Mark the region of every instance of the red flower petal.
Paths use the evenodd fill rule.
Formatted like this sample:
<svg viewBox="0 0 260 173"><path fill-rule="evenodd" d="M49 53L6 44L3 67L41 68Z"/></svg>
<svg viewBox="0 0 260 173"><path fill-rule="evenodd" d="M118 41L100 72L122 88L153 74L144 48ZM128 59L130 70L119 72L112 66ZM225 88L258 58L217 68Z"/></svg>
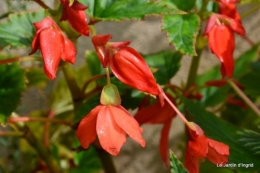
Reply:
<svg viewBox="0 0 260 173"><path fill-rule="evenodd" d="M218 58L221 61L222 65L221 70L223 78L226 75L231 78L233 74L234 68L234 61L233 57L234 45L234 35L230 28L223 24L219 25L215 25L209 33L208 35L209 39L209 45L211 49L211 50Z"/></svg>
<svg viewBox="0 0 260 173"><path fill-rule="evenodd" d="M149 93L154 95L158 95L161 93L160 92L153 76L148 66L140 54L132 48L128 47L120 49L117 53L116 51L115 55L111 58L110 59L110 65L111 69L114 74L119 80L127 85L128 85L141 91Z"/></svg>
<svg viewBox="0 0 260 173"><path fill-rule="evenodd" d="M194 140L189 141L189 144L188 145L190 154L194 156L203 158L206 157L206 156L208 152L208 138L207 138L203 135L201 136L200 136Z"/></svg>
<svg viewBox="0 0 260 173"><path fill-rule="evenodd" d="M111 115L115 118L114 119L118 126L122 128L131 138L137 142L143 147L145 147L145 142L141 135L142 130L139 125L137 121L131 116L127 110L126 110L121 106L118 107L114 106L110 105L112 106L107 106Z"/></svg>
<svg viewBox="0 0 260 173"><path fill-rule="evenodd" d="M124 131L118 126L113 117L111 114L109 106L103 106L100 110L98 114L97 121L96 129L99 140L102 147L102 148L108 152L113 155L117 155L119 152L123 144L125 143L126 139L126 135Z"/></svg>
<svg viewBox="0 0 260 173"><path fill-rule="evenodd" d="M44 69L45 73L50 79L54 79L56 76L56 71L59 64L60 58L62 52L62 48L64 40L63 36L59 31L55 29L50 28L44 30L39 34L40 46L41 53L43 57L44 61Z"/></svg>
<svg viewBox="0 0 260 173"><path fill-rule="evenodd" d="M108 35L97 35L92 37L92 42L94 46L101 63L104 68L106 68L109 62L110 52L105 46L112 37L109 33Z"/></svg>
<svg viewBox="0 0 260 173"><path fill-rule="evenodd" d="M72 64L76 63L75 62L76 56L76 50L73 43L68 39L66 37L64 41L64 46L61 58L63 58L61 59Z"/></svg>
<svg viewBox="0 0 260 173"><path fill-rule="evenodd" d="M169 121L165 123L161 132L160 145L160 153L161 157L164 162L166 166L169 166L169 149L168 145L169 133L171 125L171 121Z"/></svg>
<svg viewBox="0 0 260 173"><path fill-rule="evenodd" d="M194 140L200 136L204 135L204 133L202 129L196 124L193 122L188 122L187 124L189 132L191 139L192 139Z"/></svg>
<svg viewBox="0 0 260 173"><path fill-rule="evenodd" d="M226 145L220 142L210 139L208 139L209 146L209 150L207 155L207 159L211 161L212 163L217 164L223 164L228 162L229 150L229 146Z"/></svg>
<svg viewBox="0 0 260 173"><path fill-rule="evenodd" d="M190 173L199 173L199 157L194 156L190 154L189 147L186 148L185 157L185 167L188 171Z"/></svg>
<svg viewBox="0 0 260 173"><path fill-rule="evenodd" d="M77 138L78 138L81 144L84 149L88 148L91 142L92 143L96 138L96 129L97 117L98 113L102 107L103 106L97 106L88 114L82 119L77 129L76 134Z"/></svg>
<svg viewBox="0 0 260 173"><path fill-rule="evenodd" d="M76 0L74 0L74 2L71 7L72 8L76 10L85 10L89 7L87 6L83 4L82 4Z"/></svg>

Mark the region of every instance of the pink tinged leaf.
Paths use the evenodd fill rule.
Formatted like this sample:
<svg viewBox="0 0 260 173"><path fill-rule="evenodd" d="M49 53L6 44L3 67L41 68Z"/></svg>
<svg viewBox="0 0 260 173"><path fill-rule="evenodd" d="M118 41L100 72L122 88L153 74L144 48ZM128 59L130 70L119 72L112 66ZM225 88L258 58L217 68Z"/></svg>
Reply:
<svg viewBox="0 0 260 173"><path fill-rule="evenodd" d="M73 43L68 39L66 37L64 41L64 46L61 58L63 58L61 59L72 64L76 63L75 62L76 56L76 50Z"/></svg>
<svg viewBox="0 0 260 173"><path fill-rule="evenodd" d="M111 114L109 106L103 106L100 110L98 114L97 121L96 129L99 140L102 147L102 148L108 152L113 155L117 155L119 153L122 146L126 141L126 135L122 128L118 126L114 119L112 114Z"/></svg>
<svg viewBox="0 0 260 173"><path fill-rule="evenodd" d="M62 34L58 30L50 28L49 29L43 30L39 35L40 48L44 61L44 69L45 73L50 79L54 79L56 76L56 71L59 64L60 58L63 48L64 39Z"/></svg>
<svg viewBox="0 0 260 173"><path fill-rule="evenodd" d="M108 35L97 35L92 37L92 42L94 46L101 63L104 68L106 68L109 62L110 52L106 47L105 45L108 43L109 39L113 38L112 37L109 33Z"/></svg>
<svg viewBox="0 0 260 173"><path fill-rule="evenodd" d="M121 106L114 106L110 105L112 106L107 106L110 113L114 118L115 121L117 125L125 131L131 138L137 142L143 147L145 147L145 142L141 135L142 131L143 131L140 127L137 121L131 116L127 110L126 110Z"/></svg>
<svg viewBox="0 0 260 173"><path fill-rule="evenodd" d="M153 75L148 66L141 55L136 51L132 48L128 47L120 49L112 58L111 57L109 63L112 71L117 78L122 82L128 85L141 91L149 93L149 94L158 95L160 94L160 92L153 76Z"/></svg>
<svg viewBox="0 0 260 173"><path fill-rule="evenodd" d="M210 139L208 139L209 143L209 150L207 155L207 159L211 161L212 163L217 164L223 164L228 162L229 150L229 146L217 141Z"/></svg>
<svg viewBox="0 0 260 173"><path fill-rule="evenodd" d="M199 158L190 154L189 147L186 148L185 157L185 167L189 172L190 173L199 173Z"/></svg>
<svg viewBox="0 0 260 173"><path fill-rule="evenodd" d="M166 166L169 166L169 150L168 143L169 137L169 133L171 125L171 121L167 121L169 122L165 123L161 132L160 145L160 153L161 157L164 162Z"/></svg>
<svg viewBox="0 0 260 173"><path fill-rule="evenodd" d="M94 141L95 141L96 137L96 129L97 117L98 113L102 107L103 106L97 106L88 114L82 119L77 129L76 134L76 135L79 140L81 144L84 149L88 148L90 144Z"/></svg>
<svg viewBox="0 0 260 173"><path fill-rule="evenodd" d="M207 138L203 135L201 136L200 136L194 140L189 141L188 147L189 147L190 154L194 156L202 158L206 157L206 156L208 152L208 138Z"/></svg>

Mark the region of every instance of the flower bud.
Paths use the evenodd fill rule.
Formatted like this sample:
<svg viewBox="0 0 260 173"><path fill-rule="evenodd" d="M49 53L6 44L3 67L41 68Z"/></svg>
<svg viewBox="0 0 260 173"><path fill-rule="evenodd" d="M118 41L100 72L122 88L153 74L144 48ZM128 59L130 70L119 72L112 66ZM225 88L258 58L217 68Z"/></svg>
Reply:
<svg viewBox="0 0 260 173"><path fill-rule="evenodd" d="M118 90L116 86L112 84L109 84L105 86L102 91L100 99L100 103L103 105L112 105L117 106L121 104L121 98Z"/></svg>

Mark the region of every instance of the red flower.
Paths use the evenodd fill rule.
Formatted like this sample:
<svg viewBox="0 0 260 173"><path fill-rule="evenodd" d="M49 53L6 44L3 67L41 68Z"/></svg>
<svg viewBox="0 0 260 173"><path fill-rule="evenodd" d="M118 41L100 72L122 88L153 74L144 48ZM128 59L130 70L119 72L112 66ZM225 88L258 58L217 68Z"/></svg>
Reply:
<svg viewBox="0 0 260 173"><path fill-rule="evenodd" d="M176 115L175 111L174 111L167 101L162 107L159 101L157 101L152 105L148 107L146 107L150 100L149 98L149 100L145 100L142 105L139 109L134 118L137 120L140 125L145 124L143 123L152 124L163 124L163 127L161 132L160 147L160 154L162 159L167 166L169 166L169 155L168 157L169 152L168 141L169 133L171 125L171 121ZM172 102L175 103L175 100L169 95L167 95Z"/></svg>
<svg viewBox="0 0 260 173"><path fill-rule="evenodd" d="M61 3L63 7L62 15L60 21L62 21L67 20L68 22L71 26L73 28L78 32L83 35L88 36L89 34L89 28L87 22L87 18L85 13L84 10L86 10L88 7L78 2L78 0L74 0L73 4L71 6L70 4L70 0L61 0Z"/></svg>
<svg viewBox="0 0 260 173"><path fill-rule="evenodd" d="M83 148L89 148L90 143L94 142L96 138L97 133L102 148L108 152L113 155L117 155L122 147L126 140L126 133L134 140L140 144L143 148L145 146L145 142L141 135L142 131L137 121L130 115L128 111L123 108L120 104L121 100L118 92L115 86L110 84L110 85L105 86L102 92L101 99L101 105L96 107L87 115L82 119L78 127L76 134Z"/></svg>
<svg viewBox="0 0 260 173"><path fill-rule="evenodd" d="M204 158L206 158L210 161L215 164L223 164L228 162L229 150L229 146L226 145L220 142L207 138L201 128L197 125L195 123L189 122L188 126L190 133L191 140L190 140L186 149L185 158L185 166L189 172L190 173L199 173L199 167L200 161L204 161Z"/></svg>
<svg viewBox="0 0 260 173"><path fill-rule="evenodd" d="M76 50L72 42L63 35L62 31L54 21L49 16L45 18L39 22L34 23L34 27L36 28L36 32L34 36L34 38L32 42L32 50L29 55L35 53L39 48L40 50L44 60L44 69L45 73L50 79L54 79L56 76L56 71L61 57L63 60L71 63L74 64L76 55Z"/></svg>
<svg viewBox="0 0 260 173"><path fill-rule="evenodd" d="M218 25L214 25L210 31L208 32L209 46L212 52L213 53L214 53L221 62L222 63L221 67L221 71L222 77L223 77L227 76L231 78L233 74L234 68L234 61L233 57L234 45L234 35L232 31L229 27L224 24L220 24Z"/></svg>
<svg viewBox="0 0 260 173"><path fill-rule="evenodd" d="M240 18L240 16L238 12L234 3L219 3L219 13L225 16L227 16L232 19L228 19L232 29L239 34L243 36L245 35L245 30L242 24L242 22Z"/></svg>
<svg viewBox="0 0 260 173"><path fill-rule="evenodd" d="M153 75L148 66L141 55L134 49L126 46L130 44L130 42L107 42L113 37L110 35L95 35L92 39L93 44L95 48L99 58L104 68L105 67L110 66L111 70L118 79L125 84L144 92L155 95L157 95L160 99L163 105L162 92L158 87L155 80Z"/></svg>

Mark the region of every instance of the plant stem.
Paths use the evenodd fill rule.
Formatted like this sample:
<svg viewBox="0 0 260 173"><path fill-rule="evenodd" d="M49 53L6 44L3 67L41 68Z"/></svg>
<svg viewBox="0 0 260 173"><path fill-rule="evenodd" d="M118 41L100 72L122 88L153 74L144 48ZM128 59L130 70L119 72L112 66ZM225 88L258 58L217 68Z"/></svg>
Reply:
<svg viewBox="0 0 260 173"><path fill-rule="evenodd" d="M257 115L260 117L260 111L256 106L245 94L233 81L229 79L228 82L230 85L236 92L246 103L256 114Z"/></svg>
<svg viewBox="0 0 260 173"><path fill-rule="evenodd" d="M24 137L29 144L30 144L32 148L34 148L39 155L45 162L51 173L61 173L60 169L57 164L53 159L51 156L50 152L36 137L31 131L28 127L26 127L23 129L20 127L18 128L21 130L24 130L25 132L25 133Z"/></svg>
<svg viewBox="0 0 260 173"><path fill-rule="evenodd" d="M191 63L189 72L187 81L186 85L186 89L187 89L193 85L194 84L195 84L197 73L198 69L201 56L203 49L198 49L197 52L198 56L196 56L192 57L192 61Z"/></svg>
<svg viewBox="0 0 260 173"><path fill-rule="evenodd" d="M111 83L110 78L109 68L105 68L106 72L107 80L107 84L110 84Z"/></svg>
<svg viewBox="0 0 260 173"><path fill-rule="evenodd" d="M42 117L20 117L18 118L9 118L8 121L9 123L24 122L50 122L54 123L61 124L72 127L72 123L62 120L50 118Z"/></svg>
<svg viewBox="0 0 260 173"><path fill-rule="evenodd" d="M43 0L34 0L35 2L45 9L49 9L49 7L43 2L41 1Z"/></svg>
<svg viewBox="0 0 260 173"><path fill-rule="evenodd" d="M74 112L77 112L78 108L80 107L82 103L82 99L81 99L83 94L82 93L80 87L78 85L73 72L71 67L70 64L66 63L62 68L62 70L63 72L68 86L73 100L74 110Z"/></svg>
<svg viewBox="0 0 260 173"><path fill-rule="evenodd" d="M164 97L166 101L167 101L177 114L182 120L186 125L188 122L184 115L178 110L178 109L170 100L166 95L165 93L164 96Z"/></svg>
<svg viewBox="0 0 260 173"><path fill-rule="evenodd" d="M99 148L96 146L95 146L97 153L102 163L104 171L106 172L104 173L117 173L117 172L112 159L110 154L103 150L104 149Z"/></svg>
<svg viewBox="0 0 260 173"><path fill-rule="evenodd" d="M242 20L244 18L259 10L260 9L260 5L258 5L245 12L240 15Z"/></svg>
<svg viewBox="0 0 260 173"><path fill-rule="evenodd" d="M27 56L25 57L11 58L0 60L0 66L2 64L6 64L15 62L30 61L42 61L42 58L38 57L35 57Z"/></svg>
<svg viewBox="0 0 260 173"><path fill-rule="evenodd" d="M5 131L0 131L0 136L21 136L19 137L23 136L23 133L21 132Z"/></svg>

